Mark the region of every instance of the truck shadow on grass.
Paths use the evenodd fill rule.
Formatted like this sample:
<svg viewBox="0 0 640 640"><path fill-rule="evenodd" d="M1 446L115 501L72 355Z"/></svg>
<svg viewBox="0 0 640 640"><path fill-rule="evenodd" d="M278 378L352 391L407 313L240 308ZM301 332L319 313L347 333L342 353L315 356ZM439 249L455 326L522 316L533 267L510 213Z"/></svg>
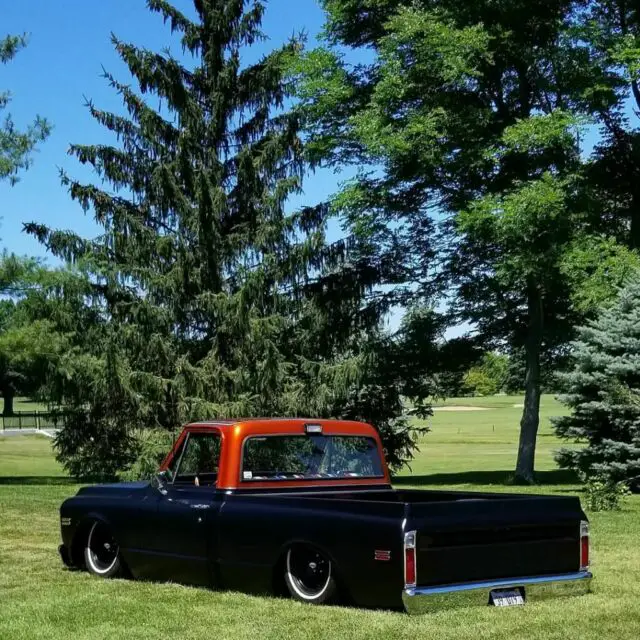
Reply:
<svg viewBox="0 0 640 640"><path fill-rule="evenodd" d="M486 471L469 471L453 473L441 473L426 475L398 476L393 478L392 483L397 486L405 486L424 487L444 485L493 485L514 486L512 482L513 471L503 470L488 470ZM541 471L536 473L536 486L555 485L577 485L581 483L573 471L560 469Z"/></svg>
<svg viewBox="0 0 640 640"><path fill-rule="evenodd" d="M57 476L0 476L0 485L37 485L60 486L77 484L77 481L67 477Z"/></svg>

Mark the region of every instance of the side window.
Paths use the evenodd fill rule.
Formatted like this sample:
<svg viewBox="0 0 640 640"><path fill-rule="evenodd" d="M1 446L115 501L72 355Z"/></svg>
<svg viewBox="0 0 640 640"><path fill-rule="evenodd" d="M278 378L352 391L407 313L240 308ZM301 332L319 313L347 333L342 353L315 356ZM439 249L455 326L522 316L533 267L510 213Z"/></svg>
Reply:
<svg viewBox="0 0 640 640"><path fill-rule="evenodd" d="M181 442L179 448L175 452L168 467L168 471L170 472L172 478L174 478L176 473L177 466L180 460L185 447L186 439Z"/></svg>
<svg viewBox="0 0 640 640"><path fill-rule="evenodd" d="M193 483L197 480L198 485L209 485L216 484L221 444L220 436L216 433L190 433L185 442L174 479L176 483L185 482Z"/></svg>

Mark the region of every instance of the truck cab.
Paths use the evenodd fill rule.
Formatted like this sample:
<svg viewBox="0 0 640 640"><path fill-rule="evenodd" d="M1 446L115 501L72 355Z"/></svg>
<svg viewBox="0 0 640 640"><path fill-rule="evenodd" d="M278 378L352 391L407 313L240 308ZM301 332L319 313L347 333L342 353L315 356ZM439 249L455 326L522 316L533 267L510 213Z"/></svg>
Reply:
<svg viewBox="0 0 640 640"><path fill-rule="evenodd" d="M168 472L172 482L202 484L229 491L244 491L347 487L390 487L390 477L379 436L372 426L357 422L322 420L315 421L263 419L238 422L193 423L184 428L174 447L162 463L160 470Z"/></svg>

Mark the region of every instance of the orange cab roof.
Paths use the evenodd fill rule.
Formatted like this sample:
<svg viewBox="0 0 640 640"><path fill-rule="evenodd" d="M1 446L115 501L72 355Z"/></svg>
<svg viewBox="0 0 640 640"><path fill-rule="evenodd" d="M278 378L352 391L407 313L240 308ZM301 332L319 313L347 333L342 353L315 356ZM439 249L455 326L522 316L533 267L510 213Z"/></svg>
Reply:
<svg viewBox="0 0 640 640"><path fill-rule="evenodd" d="M185 425L185 429L198 428L225 428L237 426L243 435L261 433L295 432L310 424L316 424L321 425L325 433L349 433L368 434L376 430L370 425L363 422L345 420L302 418L241 418L237 419L229 419L193 422Z"/></svg>

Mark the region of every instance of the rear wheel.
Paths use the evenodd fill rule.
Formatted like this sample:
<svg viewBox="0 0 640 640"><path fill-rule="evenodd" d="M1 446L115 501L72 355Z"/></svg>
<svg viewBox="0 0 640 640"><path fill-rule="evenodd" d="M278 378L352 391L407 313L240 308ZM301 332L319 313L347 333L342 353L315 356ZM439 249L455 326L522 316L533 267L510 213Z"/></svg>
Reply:
<svg viewBox="0 0 640 640"><path fill-rule="evenodd" d="M104 578L116 577L123 574L123 566L120 555L119 547L112 535L109 526L102 522L96 520L91 527L88 536L84 552L86 566L89 572Z"/></svg>
<svg viewBox="0 0 640 640"><path fill-rule="evenodd" d="M316 604L329 603L335 601L337 594L337 586L331 561L318 551L308 546L296 546L289 549L286 556L285 571L285 582L291 596L298 601Z"/></svg>

